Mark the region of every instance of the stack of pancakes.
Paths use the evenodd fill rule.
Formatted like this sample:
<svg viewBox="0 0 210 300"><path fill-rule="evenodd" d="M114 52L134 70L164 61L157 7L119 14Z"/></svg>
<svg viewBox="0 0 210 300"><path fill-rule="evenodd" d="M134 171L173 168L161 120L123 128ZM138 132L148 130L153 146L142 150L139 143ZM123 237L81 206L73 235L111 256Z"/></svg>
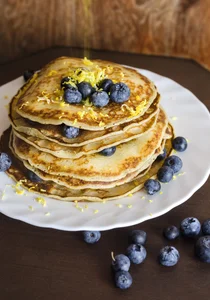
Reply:
<svg viewBox="0 0 210 300"><path fill-rule="evenodd" d="M61 57L50 63L39 72L34 75L19 91L10 104L10 118L12 127L5 136L8 141L10 154L13 161L12 167L6 172L17 181L21 180L22 184L28 189L58 199L66 201L84 200L89 201L101 201L115 199L131 194L141 189L147 179L155 176L162 163L157 158L165 148L168 156L171 150L171 142L173 131L163 110L160 106L160 97L154 84L148 79L134 70L113 63L96 60L76 59L65 57ZM62 78L67 76L76 82L86 81L96 88L99 82L105 78L111 79L114 83L123 82L129 86L131 93L128 101L121 104L110 101L107 106L100 108L94 106L88 98L79 104L69 104L64 101L63 91L60 85ZM64 136L62 128L65 125L80 128L80 135L75 138L68 138ZM103 156L101 150L116 146L116 152L110 156ZM31 174L36 174L33 181Z"/></svg>

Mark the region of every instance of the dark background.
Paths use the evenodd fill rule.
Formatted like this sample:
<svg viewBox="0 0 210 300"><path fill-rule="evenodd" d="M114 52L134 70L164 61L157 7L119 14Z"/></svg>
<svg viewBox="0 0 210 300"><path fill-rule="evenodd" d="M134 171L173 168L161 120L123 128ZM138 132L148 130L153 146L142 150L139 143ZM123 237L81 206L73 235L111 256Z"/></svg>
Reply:
<svg viewBox="0 0 210 300"><path fill-rule="evenodd" d="M64 232L52 229L39 228L11 219L0 214L0 300L18 299L25 300L52 300L56 299L63 300L76 299L115 300L119 299L134 300L138 299L153 300L183 300L187 299L194 300L200 299L205 300L209 299L210 265L199 262L194 256L194 241L181 238L172 243L168 243L162 236L162 229L170 224L179 225L182 219L189 216L196 216L201 222L210 217L210 200L209 195L210 183L209 181L185 203L160 217L129 228L117 229L103 232L101 240L95 245L88 245L84 243L80 232ZM192 91L206 106L210 109L210 73L192 61L178 59L154 57L122 53L99 51L91 51L91 56L147 69L169 77L175 80ZM118 253L123 253L127 247L127 240L128 232L135 227L145 230L148 235L148 241L146 246L148 254L146 261L142 265L130 267L133 278L133 287L126 291L122 291L114 287L110 269L111 251ZM24 70L28 68L37 69L54 58L62 55L83 56L83 49L58 48L44 51L29 57L1 65L0 72L0 85L22 74ZM175 245L180 252L181 257L177 266L170 268L160 266L157 261L157 256L161 248L168 244ZM199 153L195 159L199 160Z"/></svg>

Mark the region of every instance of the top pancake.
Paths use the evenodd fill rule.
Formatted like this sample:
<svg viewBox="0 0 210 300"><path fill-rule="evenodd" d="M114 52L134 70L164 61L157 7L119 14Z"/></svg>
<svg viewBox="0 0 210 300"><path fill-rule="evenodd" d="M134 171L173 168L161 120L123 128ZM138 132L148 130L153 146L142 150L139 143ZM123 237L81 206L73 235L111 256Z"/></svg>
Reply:
<svg viewBox="0 0 210 300"><path fill-rule="evenodd" d="M22 92L17 102L17 113L23 117L42 124L50 124L55 125L64 124L81 128L88 130L103 130L110 127L128 122L138 118L144 114L156 98L157 94L156 88L151 81L133 69L127 68L120 65L109 62L97 60L90 61L83 59L64 57L60 57L47 65L37 74L34 77ZM102 108L96 108L87 100L80 104L74 105L63 102L63 91L60 87L61 79L67 76L76 77L78 82L85 81L90 82L93 87L103 79L106 78L112 79L114 83L123 82L129 86L131 93L130 98L123 104L119 104L111 102L106 106Z"/></svg>

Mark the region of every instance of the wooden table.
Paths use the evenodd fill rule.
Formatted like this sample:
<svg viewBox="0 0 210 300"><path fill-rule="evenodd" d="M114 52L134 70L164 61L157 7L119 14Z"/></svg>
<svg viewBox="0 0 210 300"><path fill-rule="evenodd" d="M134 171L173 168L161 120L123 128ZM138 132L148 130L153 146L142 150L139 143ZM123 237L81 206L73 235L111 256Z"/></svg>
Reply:
<svg viewBox="0 0 210 300"><path fill-rule="evenodd" d="M181 257L179 264L173 268L164 268L157 263L157 255L162 246L168 244L162 237L162 229L170 224L178 225L182 219L188 216L198 217L202 221L210 216L210 183L209 181L184 204L174 209L161 217L145 222L132 228L140 228L146 231L148 235L147 249L148 257L144 264L137 266L132 266L131 273L133 277L133 287L125 292L115 288L113 282L110 267L110 252L123 253L127 246L127 236L131 228L127 228L112 230L102 233L102 237L99 243L91 246L84 243L80 233L63 232L58 230L38 228L0 215L0 300L18 299L25 300L51 300L55 299L62 300L88 299L113 300L121 299L134 300L140 299L149 300L186 300L209 299L210 265L202 263L194 258L193 242L180 239L172 243L179 249ZM169 77L173 79L192 91L210 109L210 73L193 62L179 59L152 57L140 55L123 54L112 52L101 52L91 51L92 58L100 58L147 69ZM83 51L78 49L59 48L48 50L32 56L0 66L0 85L21 75L26 68L38 69L53 58L63 55L83 56ZM199 152L195 159L199 160Z"/></svg>

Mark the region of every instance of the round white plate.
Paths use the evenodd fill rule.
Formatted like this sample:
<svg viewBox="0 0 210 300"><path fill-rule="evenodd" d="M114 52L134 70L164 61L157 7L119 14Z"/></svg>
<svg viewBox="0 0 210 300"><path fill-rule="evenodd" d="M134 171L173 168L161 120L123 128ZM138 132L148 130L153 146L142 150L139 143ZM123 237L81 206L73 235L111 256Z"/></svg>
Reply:
<svg viewBox="0 0 210 300"><path fill-rule="evenodd" d="M0 174L0 192L5 192L2 200L0 194L0 211L7 216L23 221L36 226L45 227L50 227L63 230L75 231L82 230L105 230L133 225L166 213L166 212L179 205L191 197L193 193L197 190L204 184L208 177L210 172L210 161L209 157L210 149L210 115L206 107L189 91L170 79L164 77L146 70L138 70L152 80L155 84L162 97L161 104L166 111L175 128L176 135L180 135L186 137L189 142L186 152L177 154L183 159L183 168L178 176L171 183L162 185L162 192L152 196L147 195L143 190L131 196L122 199L104 203L81 203L77 209L74 203L59 201L45 197L46 203L45 207L35 201L37 195L25 191L24 195L17 195L11 185L13 182L5 173ZM0 109L1 113L0 124L0 135L9 126L8 111L6 107L11 98L24 83L21 77L13 81L8 83L0 88ZM6 183L10 185L5 188Z"/></svg>

